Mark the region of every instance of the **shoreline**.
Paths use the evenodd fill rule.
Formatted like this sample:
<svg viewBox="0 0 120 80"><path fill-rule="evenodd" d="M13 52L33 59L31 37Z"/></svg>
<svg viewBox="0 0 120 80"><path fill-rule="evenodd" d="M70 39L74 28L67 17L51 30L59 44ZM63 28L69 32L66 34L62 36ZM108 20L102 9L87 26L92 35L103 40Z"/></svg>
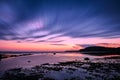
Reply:
<svg viewBox="0 0 120 80"><path fill-rule="evenodd" d="M94 62L90 60L87 60L87 59L83 61L74 60L76 61L59 62L56 64L52 64L46 63L29 68L15 68L7 70L0 79L3 80L9 79L10 80L15 80L13 79L22 80L66 80L64 79L69 80L104 80L102 79L109 80L116 80L120 79L120 63L118 62L109 62L109 61L106 63L100 62ZM115 60L119 59L120 62L120 56L116 57L118 58L112 57L106 58L102 58L102 60L109 60L113 59ZM99 61L99 59L97 60Z"/></svg>
<svg viewBox="0 0 120 80"><path fill-rule="evenodd" d="M25 53L23 54L0 54L0 61L3 59L14 57L26 56L31 55L33 55L29 53Z"/></svg>

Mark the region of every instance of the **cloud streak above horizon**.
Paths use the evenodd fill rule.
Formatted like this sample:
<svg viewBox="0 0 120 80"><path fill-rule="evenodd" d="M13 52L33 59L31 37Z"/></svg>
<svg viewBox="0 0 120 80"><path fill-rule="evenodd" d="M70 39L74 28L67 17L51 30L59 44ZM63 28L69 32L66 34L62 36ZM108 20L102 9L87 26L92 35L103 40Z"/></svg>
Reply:
<svg viewBox="0 0 120 80"><path fill-rule="evenodd" d="M103 0L99 1L95 0L0 0L0 40L4 40L8 41L11 40L15 40L19 42L25 41L29 41L37 43L38 42L43 42L58 43L62 44L61 42L66 40L67 39L63 37L68 37L72 39L85 38L100 38L109 39L120 38L120 1L118 0Z"/></svg>

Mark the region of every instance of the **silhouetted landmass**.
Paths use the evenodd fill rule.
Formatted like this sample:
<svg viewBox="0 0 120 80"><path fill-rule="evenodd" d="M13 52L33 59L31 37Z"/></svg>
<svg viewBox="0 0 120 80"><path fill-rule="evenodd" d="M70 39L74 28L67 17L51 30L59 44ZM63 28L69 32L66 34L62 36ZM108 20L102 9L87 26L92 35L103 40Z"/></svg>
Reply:
<svg viewBox="0 0 120 80"><path fill-rule="evenodd" d="M90 46L92 47L88 47L84 49L79 50L79 52L93 55L120 55L120 47L116 48L111 48L98 46Z"/></svg>
<svg viewBox="0 0 120 80"><path fill-rule="evenodd" d="M98 46L92 46L90 47L86 47L85 49L75 50L70 50L72 51L68 50L70 51L64 51L67 52L79 52L84 54L97 55L102 55L100 56L105 55L120 55L120 47L116 48L111 48Z"/></svg>

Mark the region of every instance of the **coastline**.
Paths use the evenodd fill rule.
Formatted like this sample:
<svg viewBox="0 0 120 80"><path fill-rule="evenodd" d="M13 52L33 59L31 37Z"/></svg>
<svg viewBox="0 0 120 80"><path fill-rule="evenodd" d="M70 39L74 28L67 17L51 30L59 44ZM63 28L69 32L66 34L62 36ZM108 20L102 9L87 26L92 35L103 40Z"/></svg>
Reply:
<svg viewBox="0 0 120 80"><path fill-rule="evenodd" d="M14 57L24 56L33 55L29 53L25 53L23 54L0 54L0 62L2 59Z"/></svg>
<svg viewBox="0 0 120 80"><path fill-rule="evenodd" d="M84 61L80 61L81 60L67 61L67 62L60 62L56 64L49 64L49 63L45 63L40 65L36 65L37 66L31 67L31 68L13 68L13 69L9 69L9 70L5 71L5 73L3 74L3 76L1 77L1 80L6 80L6 79L9 79L9 80L14 80L14 79L17 79L17 80L65 80L66 79L66 80L102 80L105 79L105 80L117 80L120 79L120 67L119 66L120 66L120 63L117 60L119 60L120 61L120 56L117 57L105 57L105 58L100 58L95 60L97 60L97 62L95 62L91 60L84 60ZM105 60L106 61L106 63L104 63L99 60ZM116 60L116 62L112 62L112 60ZM111 62L109 62L110 60ZM108 61L108 62L107 61ZM111 77L112 76L112 77Z"/></svg>

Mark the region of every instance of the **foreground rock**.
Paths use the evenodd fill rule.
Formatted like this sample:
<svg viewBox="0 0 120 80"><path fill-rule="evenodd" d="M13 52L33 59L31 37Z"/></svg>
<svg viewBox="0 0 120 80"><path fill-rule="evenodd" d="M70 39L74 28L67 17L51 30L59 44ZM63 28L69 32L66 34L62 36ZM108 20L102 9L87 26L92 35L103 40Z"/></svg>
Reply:
<svg viewBox="0 0 120 80"><path fill-rule="evenodd" d="M1 78L0 79L1 80L120 80L120 63L110 63L96 62L98 63L94 62L88 62L74 61L70 61L68 62L61 62L57 64L53 64L45 63L47 64L38 65L29 69L23 68L17 68L11 69L7 71L5 71L5 72Z"/></svg>

